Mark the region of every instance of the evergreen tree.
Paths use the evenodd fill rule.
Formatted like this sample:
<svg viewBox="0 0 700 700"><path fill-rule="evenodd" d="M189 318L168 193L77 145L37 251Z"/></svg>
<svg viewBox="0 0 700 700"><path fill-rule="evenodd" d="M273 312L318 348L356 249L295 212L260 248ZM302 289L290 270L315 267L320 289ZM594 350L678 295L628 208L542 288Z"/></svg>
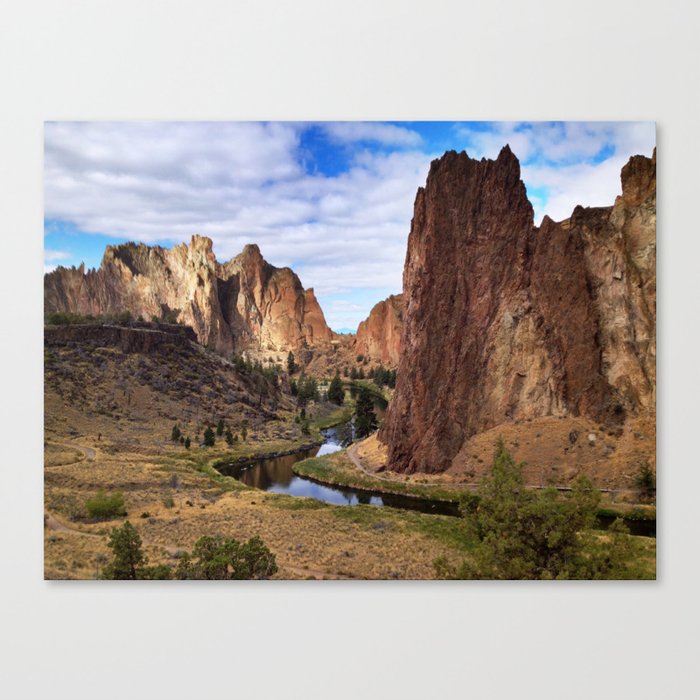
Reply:
<svg viewBox="0 0 700 700"><path fill-rule="evenodd" d="M207 426L204 432L203 439L203 443L205 446L210 447L215 445L215 436L214 432L210 426Z"/></svg>
<svg viewBox="0 0 700 700"><path fill-rule="evenodd" d="M355 437L360 438L365 437L374 431L377 427L377 420L371 395L369 391L366 387L361 387L358 394L355 410L355 418L354 425Z"/></svg>
<svg viewBox="0 0 700 700"><path fill-rule="evenodd" d="M328 400L338 405L339 406L343 404L345 394L341 378L337 373L331 382L328 391Z"/></svg>
<svg viewBox="0 0 700 700"><path fill-rule="evenodd" d="M178 442L181 435L181 432L177 424L175 424L172 429L171 436L171 440L174 442Z"/></svg>
<svg viewBox="0 0 700 700"><path fill-rule="evenodd" d="M191 443L190 437L189 436L185 438L184 445L186 449L190 449Z"/></svg>
<svg viewBox="0 0 700 700"><path fill-rule="evenodd" d="M287 371L290 376L294 374L296 370L295 357L292 351L289 351L287 359Z"/></svg>
<svg viewBox="0 0 700 700"><path fill-rule="evenodd" d="M105 570L103 574L105 578L116 580L137 580L137 569L146 562L141 548L142 542L137 530L128 520L121 528L113 528L110 534L108 546L112 551L114 556L113 561Z"/></svg>
<svg viewBox="0 0 700 700"><path fill-rule="evenodd" d="M220 437L224 432L224 422L221 418L218 422L216 430L216 435Z"/></svg>
<svg viewBox="0 0 700 700"><path fill-rule="evenodd" d="M232 431L228 427L225 434L225 438L226 442L229 446L233 444L234 441Z"/></svg>
<svg viewBox="0 0 700 700"><path fill-rule="evenodd" d="M600 494L585 477L578 477L569 494L562 496L553 486L540 492L525 488L522 464L517 463L499 439L490 477L481 481L478 497L471 496L464 509L465 525L472 528L480 543L470 553L470 558L457 567L442 559L435 562L438 575L447 578L510 579L579 579L626 578L625 570L630 556L626 527L618 520L608 532L609 542L602 542L598 536L591 533L600 501Z"/></svg>

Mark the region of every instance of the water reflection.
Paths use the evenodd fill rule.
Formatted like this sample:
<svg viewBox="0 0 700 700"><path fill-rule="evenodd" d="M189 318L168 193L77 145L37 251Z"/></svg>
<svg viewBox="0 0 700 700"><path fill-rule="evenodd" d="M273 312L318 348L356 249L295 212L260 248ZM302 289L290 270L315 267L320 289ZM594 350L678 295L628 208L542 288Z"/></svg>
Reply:
<svg viewBox="0 0 700 700"><path fill-rule="evenodd" d="M351 421L322 431L326 442L322 445L299 453L269 458L246 464L220 464L216 466L220 472L236 478L249 486L271 492L303 497L309 497L335 505L359 505L388 506L432 513L459 515L456 504L438 502L396 495L375 493L346 487L320 484L294 474L292 468L295 463L304 459L336 452L352 443L353 433Z"/></svg>

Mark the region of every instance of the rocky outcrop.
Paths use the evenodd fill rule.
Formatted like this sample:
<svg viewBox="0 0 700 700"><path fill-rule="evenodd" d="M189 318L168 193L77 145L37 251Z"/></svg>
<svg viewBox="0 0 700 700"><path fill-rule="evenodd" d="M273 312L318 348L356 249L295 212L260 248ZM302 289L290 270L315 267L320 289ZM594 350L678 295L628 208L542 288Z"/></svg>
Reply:
<svg viewBox="0 0 700 700"><path fill-rule="evenodd" d="M44 277L44 303L46 312L67 312L95 315L130 311L133 316L146 318L173 316L180 322L193 328L200 342L224 353L249 349L282 351L330 343L333 337L312 290L304 290L297 275L290 268L276 268L265 261L256 245L247 245L241 254L225 264L216 262L210 239L194 235L189 245L183 244L167 249L131 243L107 247L100 268L86 272L83 268L58 268Z"/></svg>
<svg viewBox="0 0 700 700"><path fill-rule="evenodd" d="M78 324L61 326L46 326L44 330L45 347L80 345L92 347L116 347L127 353L152 353L167 347L178 346L189 351L192 342L196 342L196 337L192 329L177 325L155 324L151 327L131 326L120 326L104 324Z"/></svg>
<svg viewBox="0 0 700 700"><path fill-rule="evenodd" d="M377 362L392 368L398 365L401 347L401 337L403 329L403 295L393 295L375 305L372 309L367 319L359 324L356 335L355 349L357 354L361 354Z"/></svg>
<svg viewBox="0 0 700 700"><path fill-rule="evenodd" d="M582 416L616 427L628 417L655 410L655 158L633 157L622 172L623 193L612 208L576 209L569 220L557 224L546 217L539 229L533 225L533 212L520 177L519 162L506 145L496 160L473 160L464 153L449 152L432 163L425 187L417 193L404 271L404 327L396 391L378 438L388 446L388 467L394 470L436 472L448 469L464 442L471 436L504 423L518 422L543 416Z"/></svg>

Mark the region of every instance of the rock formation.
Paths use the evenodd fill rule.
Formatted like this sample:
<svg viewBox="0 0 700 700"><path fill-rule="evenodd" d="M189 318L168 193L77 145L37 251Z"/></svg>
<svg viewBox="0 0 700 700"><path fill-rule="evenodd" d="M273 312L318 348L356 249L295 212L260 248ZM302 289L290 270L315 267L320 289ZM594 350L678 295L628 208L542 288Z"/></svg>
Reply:
<svg viewBox="0 0 700 700"><path fill-rule="evenodd" d="M250 349L283 351L330 343L333 337L312 289L305 290L296 274L290 268L276 268L265 261L256 245L247 245L241 254L223 265L216 262L210 238L193 236L190 245L182 244L169 249L130 243L106 248L100 268L86 273L84 267L67 269L60 267L45 276L44 287L45 312L69 312L95 315L128 311L135 317L175 316L178 321L192 327L201 343L225 353Z"/></svg>
<svg viewBox="0 0 700 700"><path fill-rule="evenodd" d="M391 295L391 296L375 305L372 309L367 319L359 324L356 335L355 350L357 354L361 354L379 363L392 368L397 366L399 361L401 345L401 337L403 329L403 295Z"/></svg>
<svg viewBox="0 0 700 700"><path fill-rule="evenodd" d="M496 160L473 160L464 153L449 152L432 163L425 187L417 191L404 271L404 326L396 392L378 438L388 446L388 467L394 470L435 472L447 470L467 438L496 426L546 416L584 416L615 429L629 417L655 411L655 158L633 157L622 171L622 194L611 208L576 208L570 219L558 224L546 217L538 229L533 223L533 212L520 177L520 163L506 145Z"/></svg>

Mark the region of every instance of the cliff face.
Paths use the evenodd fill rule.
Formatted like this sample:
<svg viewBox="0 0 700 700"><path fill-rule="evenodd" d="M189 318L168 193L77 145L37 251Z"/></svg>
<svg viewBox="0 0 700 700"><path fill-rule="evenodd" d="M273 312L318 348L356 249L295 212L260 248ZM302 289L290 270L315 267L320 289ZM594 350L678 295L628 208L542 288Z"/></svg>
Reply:
<svg viewBox="0 0 700 700"><path fill-rule="evenodd" d="M359 324L356 335L355 349L357 354L362 354L374 361L390 367L398 366L401 348L401 337L403 330L403 295L393 295L385 300L380 302L373 307L367 319Z"/></svg>
<svg viewBox="0 0 700 700"><path fill-rule="evenodd" d="M192 327L201 343L223 352L253 348L263 350L284 350L329 343L333 337L312 290L304 290L298 277L288 268L275 268L263 259L257 246L248 244L239 256L222 265L216 262L210 238L194 236L189 245L182 244L170 249L131 244L107 247L100 269L85 273L83 266L77 269L58 268L45 276L44 287L45 312L60 311L94 315L128 310L135 316L151 317L174 311L179 321Z"/></svg>
<svg viewBox="0 0 700 700"><path fill-rule="evenodd" d="M539 229L533 225L533 212L520 177L519 163L506 145L495 161L470 159L465 153L450 152L432 163L425 187L417 193L404 271L404 327L396 391L379 437L388 447L388 467L397 471L445 471L467 438L507 422L516 422L543 416L584 416L611 426L620 426L628 416L655 411L655 158L634 157L622 171L623 193L612 208L576 209L568 221L556 223L546 218Z"/></svg>

